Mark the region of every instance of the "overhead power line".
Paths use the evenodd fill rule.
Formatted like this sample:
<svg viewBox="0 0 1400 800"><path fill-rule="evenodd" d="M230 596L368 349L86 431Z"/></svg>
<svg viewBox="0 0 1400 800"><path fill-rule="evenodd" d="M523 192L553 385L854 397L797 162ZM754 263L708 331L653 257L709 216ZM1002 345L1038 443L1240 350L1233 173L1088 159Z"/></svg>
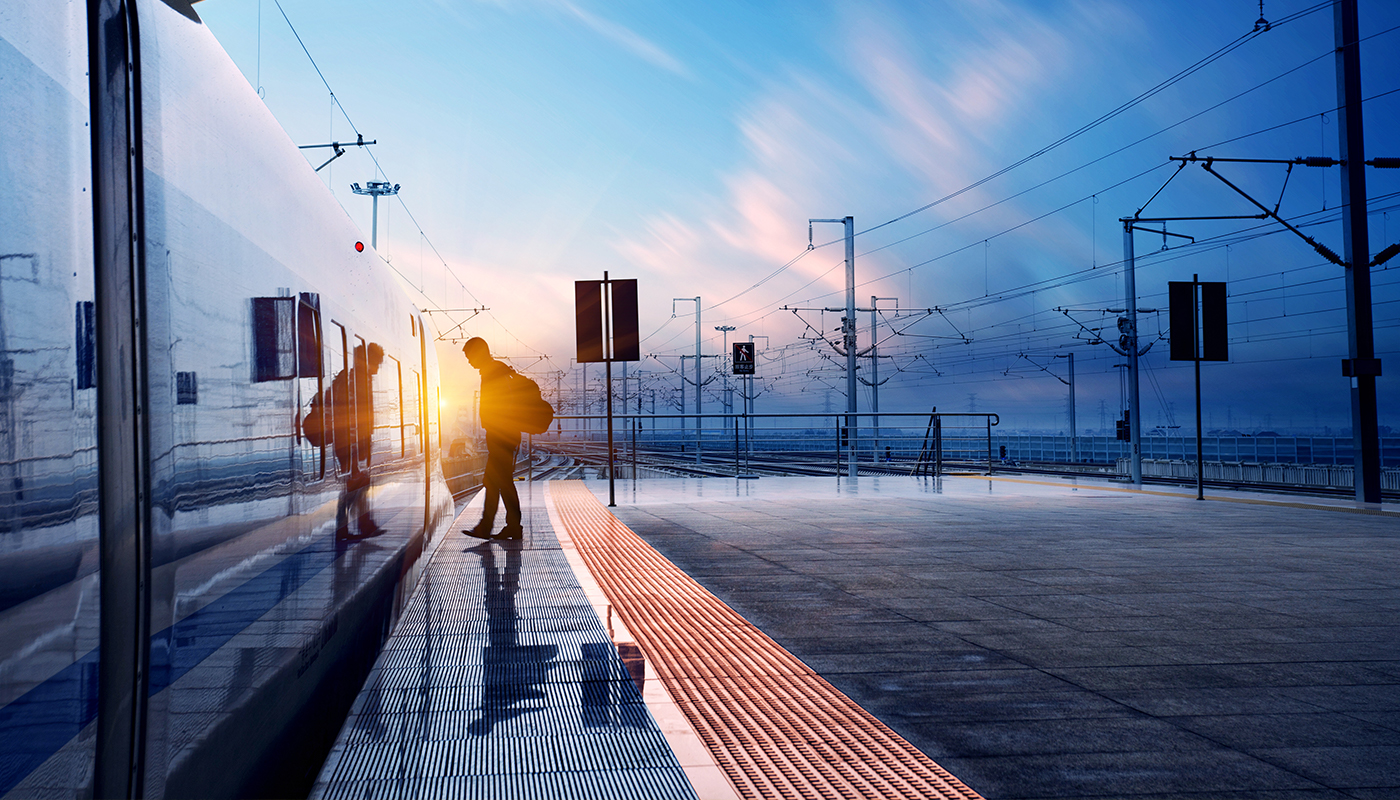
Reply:
<svg viewBox="0 0 1400 800"><path fill-rule="evenodd" d="M363 141L362 134L330 85L328 80L278 0L273 1L327 90L332 100L359 139ZM479 307L485 305L452 268L423 229L401 194L397 194L400 205L418 231L424 242L436 257L443 268ZM512 332L488 309L486 313L503 331L518 343L539 355L544 355L541 351L527 344ZM409 285L414 287L426 300L432 300L425 290L417 287L411 279L391 263L385 262ZM387 173L377 159L370 142L366 142L363 149L368 153L380 175L387 178Z"/></svg>

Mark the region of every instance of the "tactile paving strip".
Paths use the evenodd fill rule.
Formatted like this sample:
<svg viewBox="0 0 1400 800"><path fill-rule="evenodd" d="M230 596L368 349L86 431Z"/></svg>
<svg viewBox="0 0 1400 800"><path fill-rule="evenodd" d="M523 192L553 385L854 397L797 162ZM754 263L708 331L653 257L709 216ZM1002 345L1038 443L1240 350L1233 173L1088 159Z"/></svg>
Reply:
<svg viewBox="0 0 1400 800"><path fill-rule="evenodd" d="M580 481L550 481L547 495L585 562L665 686L743 798L879 798L906 797L975 798L979 795L880 722L668 561L611 514Z"/></svg>

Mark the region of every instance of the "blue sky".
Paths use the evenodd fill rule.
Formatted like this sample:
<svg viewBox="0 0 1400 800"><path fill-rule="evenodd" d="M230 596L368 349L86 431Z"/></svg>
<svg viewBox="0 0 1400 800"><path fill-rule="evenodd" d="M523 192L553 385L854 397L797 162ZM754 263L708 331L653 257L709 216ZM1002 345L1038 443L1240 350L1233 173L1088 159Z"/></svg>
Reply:
<svg viewBox="0 0 1400 800"><path fill-rule="evenodd" d="M782 311L844 304L839 225L818 225L807 253L807 219L855 216L859 308L880 296L880 340L881 409L998 411L1008 427L1062 429L1066 420L1063 354L1075 353L1080 432L1113 420L1121 403L1118 357L1088 331L1113 326L1122 301L1122 218L1140 209L1175 171L1166 159L1195 150L1220 157L1281 158L1338 153L1332 11L1327 6L1254 35L1258 0L1203 2L592 3L580 0L281 3L345 111L336 106L273 0L208 0L196 8L299 145L353 139L352 119L404 202L381 204L380 251L436 308L490 307L463 326L549 386L557 369L573 387L572 281L610 275L639 279L644 386L670 399L679 355L694 352L694 306L672 298L701 296L705 354L722 350L717 324L736 326L729 340L760 335L761 409L844 409L844 361L818 338L839 326L840 313ZM1273 222L1172 223L1198 243L1163 253L1161 235L1137 234L1139 305L1165 311L1168 280L1228 280L1231 292L1231 362L1204 367L1207 428L1323 430L1349 427L1342 272ZM1400 58L1400 4L1361 0L1363 86L1368 157L1399 155ZM1341 247L1338 170L1296 168L1279 209L1335 250ZM1191 366L1167 362L1164 340L1144 357L1143 406L1146 424L1192 426ZM1232 191L1194 165L1181 172L1142 214L1146 217L1253 213ZM1369 169L1372 253L1400 239L1400 174ZM354 149L320 174L350 214L368 231L371 205L347 187L378 176L370 155ZM1400 270L1374 272L1378 356L1392 360L1400 340ZM1219 169L1270 206L1279 201L1285 167L1240 164ZM1380 379L1381 422L1400 428L1392 376ZM1264 18L1285 21L1317 4L1265 0ZM980 183L1140 97L1140 102L992 180ZM447 381L465 398L472 378L451 350ZM1167 326L1164 313L1143 315L1144 343ZM1239 46L1178 80L1168 80L1231 44ZM707 410L719 411L717 381L707 386ZM869 313L861 313L860 347L869 346Z"/></svg>

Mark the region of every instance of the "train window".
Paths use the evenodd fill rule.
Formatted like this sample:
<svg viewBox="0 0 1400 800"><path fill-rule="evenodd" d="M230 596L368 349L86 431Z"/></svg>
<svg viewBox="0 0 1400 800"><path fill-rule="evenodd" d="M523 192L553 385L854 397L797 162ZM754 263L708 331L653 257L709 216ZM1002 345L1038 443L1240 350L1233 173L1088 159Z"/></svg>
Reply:
<svg viewBox="0 0 1400 800"><path fill-rule="evenodd" d="M348 357L348 349L347 334L343 325L332 320L330 334L325 344L328 361L328 372L334 376L327 391L331 396L332 401L325 404L329 418L326 422L326 429L332 432L332 438L337 446L344 447L349 443L341 444L347 422L336 415L345 414L348 408L354 408L350 403L335 400L333 396L337 392L349 392L348 379L345 374ZM350 472L350 463L341 463L337 457L337 471L341 474ZM342 405L340 409L334 408L338 404Z"/></svg>
<svg viewBox="0 0 1400 800"><path fill-rule="evenodd" d="M198 394L196 372L189 372L177 371L175 375L176 379L176 389L177 405L197 404Z"/></svg>
<svg viewBox="0 0 1400 800"><path fill-rule="evenodd" d="M254 382L290 379L296 374L295 333L294 328L295 299L290 297L252 297L254 361Z"/></svg>
<svg viewBox="0 0 1400 800"><path fill-rule="evenodd" d="M420 451L421 422L422 416L420 373L416 370L411 370L411 379L406 386L406 438L408 455L417 455Z"/></svg>
<svg viewBox="0 0 1400 800"><path fill-rule="evenodd" d="M298 359L297 376L304 378L319 378L323 375L320 354L321 331L318 293L302 292L297 308L298 342Z"/></svg>
<svg viewBox="0 0 1400 800"><path fill-rule="evenodd" d="M81 390L95 388L96 384L96 347L95 324L95 305L93 301L78 301L75 310L75 345L77 365L76 388Z"/></svg>
<svg viewBox="0 0 1400 800"><path fill-rule="evenodd" d="M402 367L397 359L393 359L394 363L398 394L398 403L399 453L401 457L407 455L406 444L405 439L406 435L404 425L404 416Z"/></svg>
<svg viewBox="0 0 1400 800"><path fill-rule="evenodd" d="M400 362L394 356L386 355L374 379L374 400L375 436L372 446L374 452L392 458L402 454L401 432L402 428L401 412L398 407L401 402L400 377Z"/></svg>

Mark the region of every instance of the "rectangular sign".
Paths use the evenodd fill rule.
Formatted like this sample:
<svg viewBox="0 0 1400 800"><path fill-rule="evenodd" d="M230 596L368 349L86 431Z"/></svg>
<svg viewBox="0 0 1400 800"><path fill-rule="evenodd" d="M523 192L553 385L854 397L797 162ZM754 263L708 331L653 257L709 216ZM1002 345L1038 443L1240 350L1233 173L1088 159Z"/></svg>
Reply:
<svg viewBox="0 0 1400 800"><path fill-rule="evenodd" d="M611 290L612 348L611 361L640 361L637 284L636 279L610 280Z"/></svg>
<svg viewBox="0 0 1400 800"><path fill-rule="evenodd" d="M1228 343L1227 294L1225 282L1174 282L1169 282L1170 359L1178 361L1195 361L1200 353L1200 360L1228 361ZM1200 286L1200 300L1198 312L1196 296L1196 286ZM1201 344L1198 349L1198 332Z"/></svg>
<svg viewBox="0 0 1400 800"><path fill-rule="evenodd" d="M601 362L605 360L604 347L602 300L602 281L575 281L577 361L581 363Z"/></svg>
<svg viewBox="0 0 1400 800"><path fill-rule="evenodd" d="M636 279L575 281L577 362L640 361L637 285ZM604 315L605 306L610 312L605 326ZM610 328L611 342L605 334Z"/></svg>
<svg viewBox="0 0 1400 800"><path fill-rule="evenodd" d="M732 361L734 375L755 375L755 345L751 342L735 342L733 346Z"/></svg>

